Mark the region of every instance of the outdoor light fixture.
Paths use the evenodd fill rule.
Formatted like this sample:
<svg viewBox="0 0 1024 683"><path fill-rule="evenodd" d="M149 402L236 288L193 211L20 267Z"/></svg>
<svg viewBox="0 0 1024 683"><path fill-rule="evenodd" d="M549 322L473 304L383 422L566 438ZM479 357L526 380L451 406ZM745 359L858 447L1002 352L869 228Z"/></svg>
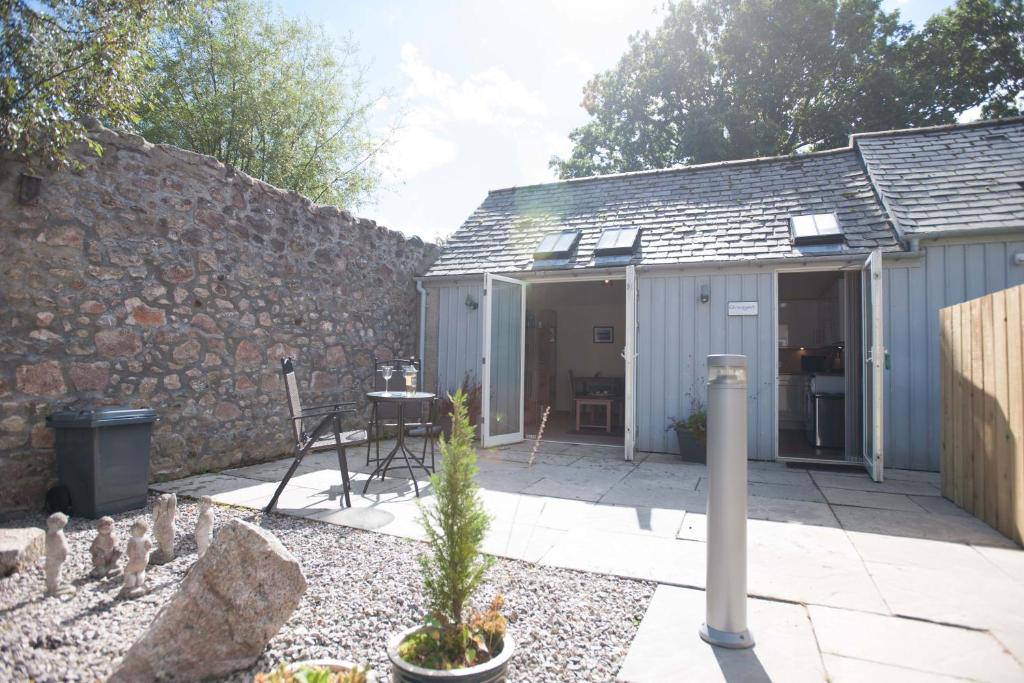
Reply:
<svg viewBox="0 0 1024 683"><path fill-rule="evenodd" d="M708 303L710 296L710 289L709 285L701 285L700 292L700 303Z"/></svg>
<svg viewBox="0 0 1024 683"><path fill-rule="evenodd" d="M479 304L471 295L467 295L465 302L466 307L472 310L478 310Z"/></svg>

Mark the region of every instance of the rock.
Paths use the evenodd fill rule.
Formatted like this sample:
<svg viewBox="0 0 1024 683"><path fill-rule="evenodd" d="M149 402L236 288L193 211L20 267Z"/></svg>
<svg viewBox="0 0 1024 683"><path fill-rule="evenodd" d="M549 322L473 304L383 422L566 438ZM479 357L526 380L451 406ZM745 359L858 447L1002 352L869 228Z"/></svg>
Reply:
<svg viewBox="0 0 1024 683"><path fill-rule="evenodd" d="M103 362L95 363L72 363L70 370L70 375L72 383L78 391L102 391L106 386L109 380L109 363Z"/></svg>
<svg viewBox="0 0 1024 683"><path fill-rule="evenodd" d="M127 329L120 328L104 330L96 333L94 338L97 350L101 355L109 357L121 357L132 356L141 350L141 342L136 333Z"/></svg>
<svg viewBox="0 0 1024 683"><path fill-rule="evenodd" d="M31 527L27 528L12 528L0 529L0 576L7 576L15 572L19 572L30 566L42 556L45 546L45 530L38 528Z"/></svg>
<svg viewBox="0 0 1024 683"><path fill-rule="evenodd" d="M307 587L300 565L271 533L244 521L233 519L220 529L209 548L191 569L179 588L138 641L134 643L109 679L111 683L146 680L193 681L223 676L232 671L250 666L295 610Z"/></svg>
<svg viewBox="0 0 1024 683"><path fill-rule="evenodd" d="M55 361L48 361L39 364L19 366L16 371L16 379L18 390L26 394L45 396L61 395L67 390L64 382L59 363Z"/></svg>

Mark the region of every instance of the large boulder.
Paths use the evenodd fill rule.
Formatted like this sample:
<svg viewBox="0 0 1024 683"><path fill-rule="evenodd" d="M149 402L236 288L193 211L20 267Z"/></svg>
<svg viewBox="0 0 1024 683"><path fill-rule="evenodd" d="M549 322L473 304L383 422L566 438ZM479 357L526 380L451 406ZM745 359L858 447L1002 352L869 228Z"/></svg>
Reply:
<svg viewBox="0 0 1024 683"><path fill-rule="evenodd" d="M268 643L294 611L307 587L300 565L272 534L244 521L233 519L220 529L209 548L188 573L178 590L161 610L145 633L128 651L109 681L196 681L225 674L252 665Z"/></svg>
<svg viewBox="0 0 1024 683"><path fill-rule="evenodd" d="M45 542L45 531L40 528L30 527L28 528L10 528L0 529L0 577L7 576L12 573L24 570L43 555Z"/></svg>

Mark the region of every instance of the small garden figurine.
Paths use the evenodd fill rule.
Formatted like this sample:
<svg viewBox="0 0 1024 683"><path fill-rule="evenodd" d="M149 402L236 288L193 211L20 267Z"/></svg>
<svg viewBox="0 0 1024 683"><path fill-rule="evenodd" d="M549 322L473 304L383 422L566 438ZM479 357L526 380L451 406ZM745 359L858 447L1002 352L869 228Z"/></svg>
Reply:
<svg viewBox="0 0 1024 683"><path fill-rule="evenodd" d="M124 583L121 593L121 597L136 598L146 594L146 573L153 544L148 536L149 526L145 519L140 518L135 520L131 528L131 536L128 541L127 548L127 563L124 570Z"/></svg>
<svg viewBox="0 0 1024 683"><path fill-rule="evenodd" d="M90 549L93 563L92 578L104 578L117 576L121 571L118 565L121 554L118 537L114 531L114 521L110 516L105 516L96 521L97 534L92 543Z"/></svg>
<svg viewBox="0 0 1024 683"><path fill-rule="evenodd" d="M154 533L159 551L159 561L163 564L174 559L175 524L177 499L175 493L166 493L159 496L154 506L153 514L154 520Z"/></svg>
<svg viewBox="0 0 1024 683"><path fill-rule="evenodd" d="M195 532L195 540L197 547L197 553L199 557L203 556L212 541L214 520L214 514L212 508L212 498L209 496L201 496L199 503L199 510Z"/></svg>
<svg viewBox="0 0 1024 683"><path fill-rule="evenodd" d="M56 512L47 517L47 531L45 541L45 572L46 594L51 595L57 595L74 591L73 587L61 583L62 566L67 559L68 547L64 531L68 518L64 513Z"/></svg>
<svg viewBox="0 0 1024 683"><path fill-rule="evenodd" d="M454 670L487 669L487 680L502 680L513 650L512 638L506 634L506 621L500 613L503 598L496 596L485 612L471 612L469 602L494 559L481 554L479 550L491 521L483 506L474 477L477 471L475 450L473 446L474 430L468 419L466 395L460 390L452 398L452 432L450 440L441 439L442 462L440 473L430 476L436 504L429 507L421 504L421 523L424 529L429 552L419 558L429 617L424 625L397 635L388 650L395 681L418 681L424 678L417 668L434 670L429 680L447 680L439 671L452 671L452 680L462 680Z"/></svg>

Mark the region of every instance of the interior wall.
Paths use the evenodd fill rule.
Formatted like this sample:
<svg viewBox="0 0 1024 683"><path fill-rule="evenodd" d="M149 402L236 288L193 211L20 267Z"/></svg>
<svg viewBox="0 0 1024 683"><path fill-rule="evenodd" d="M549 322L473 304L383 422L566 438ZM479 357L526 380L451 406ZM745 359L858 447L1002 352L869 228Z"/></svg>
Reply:
<svg viewBox="0 0 1024 683"><path fill-rule="evenodd" d="M625 282L612 280L606 286L602 281L543 284L528 285L527 312L549 309L554 310L557 316L556 379L556 410L566 411L570 409L570 391L568 373L570 369L578 376L624 377L625 365L621 352L624 346L625 318ZM613 328L614 342L609 344L593 342L593 326L609 326Z"/></svg>

